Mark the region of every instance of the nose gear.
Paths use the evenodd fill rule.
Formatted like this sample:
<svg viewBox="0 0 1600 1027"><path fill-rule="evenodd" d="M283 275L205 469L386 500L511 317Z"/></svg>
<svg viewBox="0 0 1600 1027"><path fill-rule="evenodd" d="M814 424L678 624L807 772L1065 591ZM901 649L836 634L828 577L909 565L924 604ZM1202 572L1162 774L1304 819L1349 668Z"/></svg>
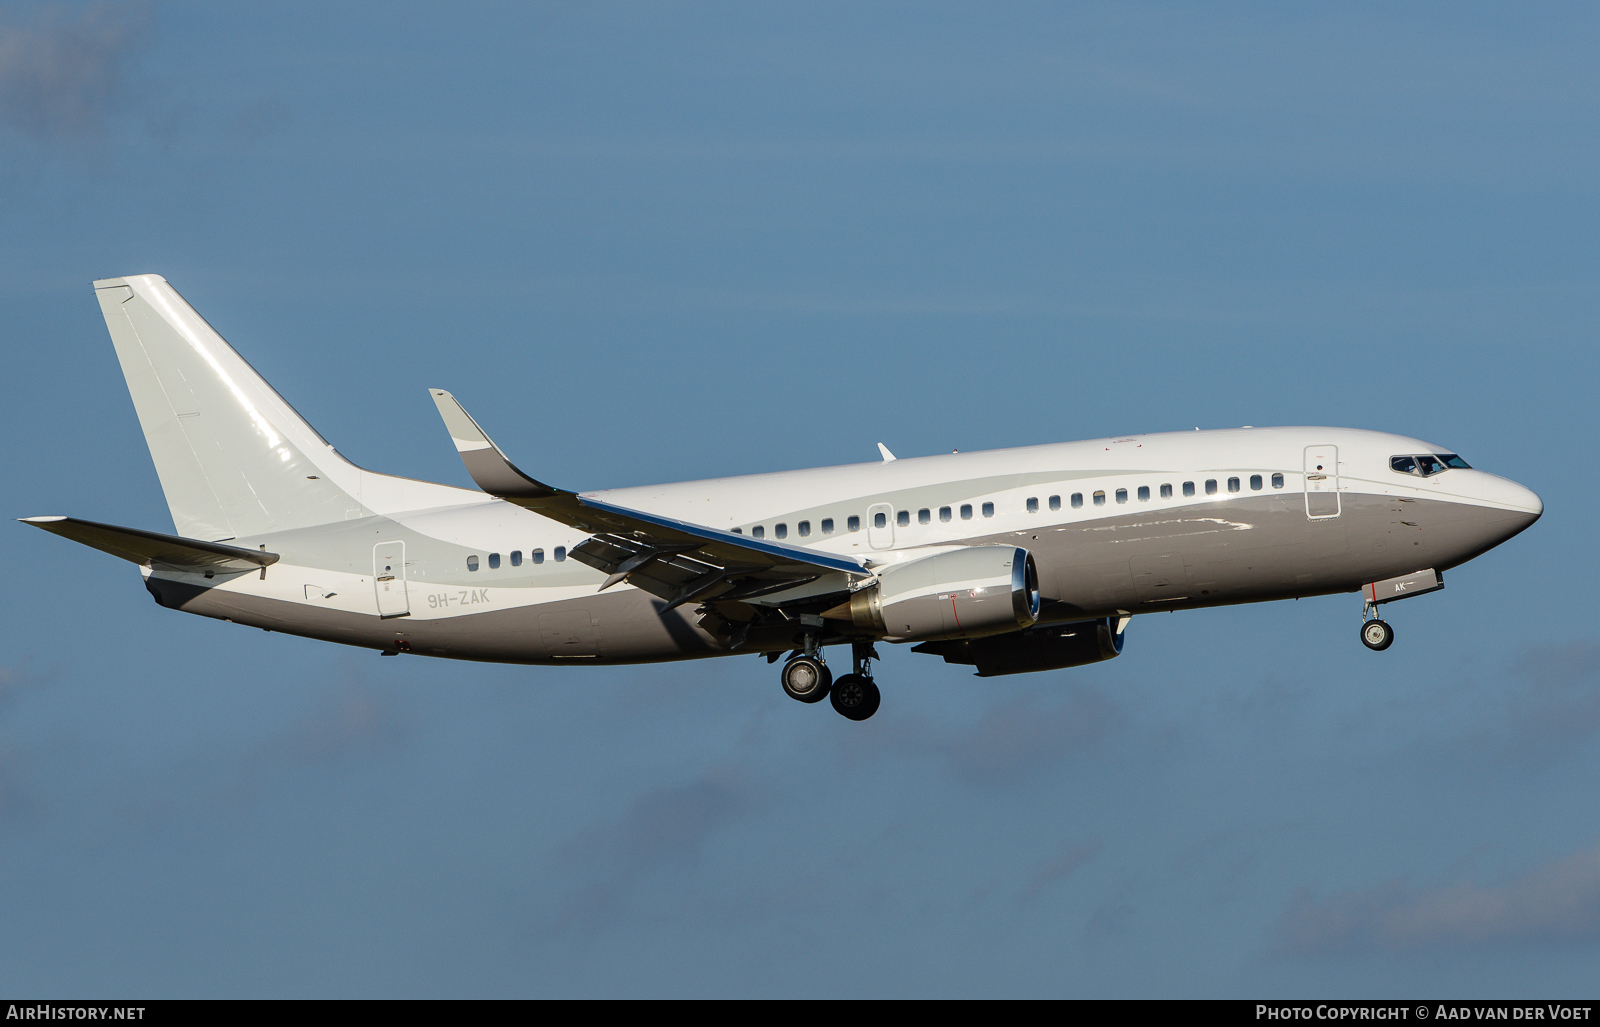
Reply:
<svg viewBox="0 0 1600 1027"><path fill-rule="evenodd" d="M1385 621L1377 619L1365 620L1361 630L1361 639L1363 644L1370 649L1376 651L1383 651L1391 645L1394 639L1394 631Z"/></svg>

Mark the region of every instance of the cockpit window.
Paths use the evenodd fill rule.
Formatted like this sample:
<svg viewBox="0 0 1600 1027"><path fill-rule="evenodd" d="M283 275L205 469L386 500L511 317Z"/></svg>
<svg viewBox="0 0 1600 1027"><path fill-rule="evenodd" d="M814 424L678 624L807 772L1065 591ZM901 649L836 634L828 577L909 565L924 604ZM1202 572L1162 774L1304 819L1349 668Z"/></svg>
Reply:
<svg viewBox="0 0 1600 1027"><path fill-rule="evenodd" d="M1456 454L1417 454L1392 457L1390 463L1392 469L1398 472L1427 477L1451 468L1462 469L1471 469L1469 465Z"/></svg>

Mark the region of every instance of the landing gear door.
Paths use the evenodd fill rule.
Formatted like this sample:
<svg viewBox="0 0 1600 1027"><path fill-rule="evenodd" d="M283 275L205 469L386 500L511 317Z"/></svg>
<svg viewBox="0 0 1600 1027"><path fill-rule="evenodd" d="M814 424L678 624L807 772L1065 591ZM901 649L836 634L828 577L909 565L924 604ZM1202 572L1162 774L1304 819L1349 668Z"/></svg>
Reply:
<svg viewBox="0 0 1600 1027"><path fill-rule="evenodd" d="M374 549L374 576L379 615L383 618L404 616L409 614L403 541L378 543Z"/></svg>
<svg viewBox="0 0 1600 1027"><path fill-rule="evenodd" d="M1307 518L1320 519L1338 517L1341 511L1339 489L1337 446L1306 446L1304 460L1304 483Z"/></svg>

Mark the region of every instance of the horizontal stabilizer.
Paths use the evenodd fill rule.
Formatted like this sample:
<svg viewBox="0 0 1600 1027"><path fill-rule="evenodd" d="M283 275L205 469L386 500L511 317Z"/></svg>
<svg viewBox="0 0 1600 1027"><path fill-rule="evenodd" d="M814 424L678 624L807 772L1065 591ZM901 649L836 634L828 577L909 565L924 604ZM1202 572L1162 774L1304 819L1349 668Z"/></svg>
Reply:
<svg viewBox="0 0 1600 1027"><path fill-rule="evenodd" d="M278 554L169 535L145 530L110 525L63 516L43 516L20 519L26 523L140 565L204 571L244 572L266 567L278 561Z"/></svg>

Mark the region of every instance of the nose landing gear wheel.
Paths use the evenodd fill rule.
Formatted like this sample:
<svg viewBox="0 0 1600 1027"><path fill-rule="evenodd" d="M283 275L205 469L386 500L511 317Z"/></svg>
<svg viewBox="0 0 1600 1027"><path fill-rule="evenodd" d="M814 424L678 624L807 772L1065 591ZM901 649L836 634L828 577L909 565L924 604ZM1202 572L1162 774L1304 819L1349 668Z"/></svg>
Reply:
<svg viewBox="0 0 1600 1027"><path fill-rule="evenodd" d="M1364 645L1373 651L1383 651L1391 645L1394 639L1394 631L1387 623L1381 620L1366 621L1361 630L1361 639Z"/></svg>
<svg viewBox="0 0 1600 1027"><path fill-rule="evenodd" d="M833 685L830 695L831 705L841 715L854 721L863 721L871 717L879 708L881 697L880 691L871 679L860 675L850 674L839 678Z"/></svg>
<svg viewBox="0 0 1600 1027"><path fill-rule="evenodd" d="M786 663L781 674L782 687L791 698L807 703L815 703L826 697L829 693L832 682L831 673L819 660L805 656L798 656Z"/></svg>

